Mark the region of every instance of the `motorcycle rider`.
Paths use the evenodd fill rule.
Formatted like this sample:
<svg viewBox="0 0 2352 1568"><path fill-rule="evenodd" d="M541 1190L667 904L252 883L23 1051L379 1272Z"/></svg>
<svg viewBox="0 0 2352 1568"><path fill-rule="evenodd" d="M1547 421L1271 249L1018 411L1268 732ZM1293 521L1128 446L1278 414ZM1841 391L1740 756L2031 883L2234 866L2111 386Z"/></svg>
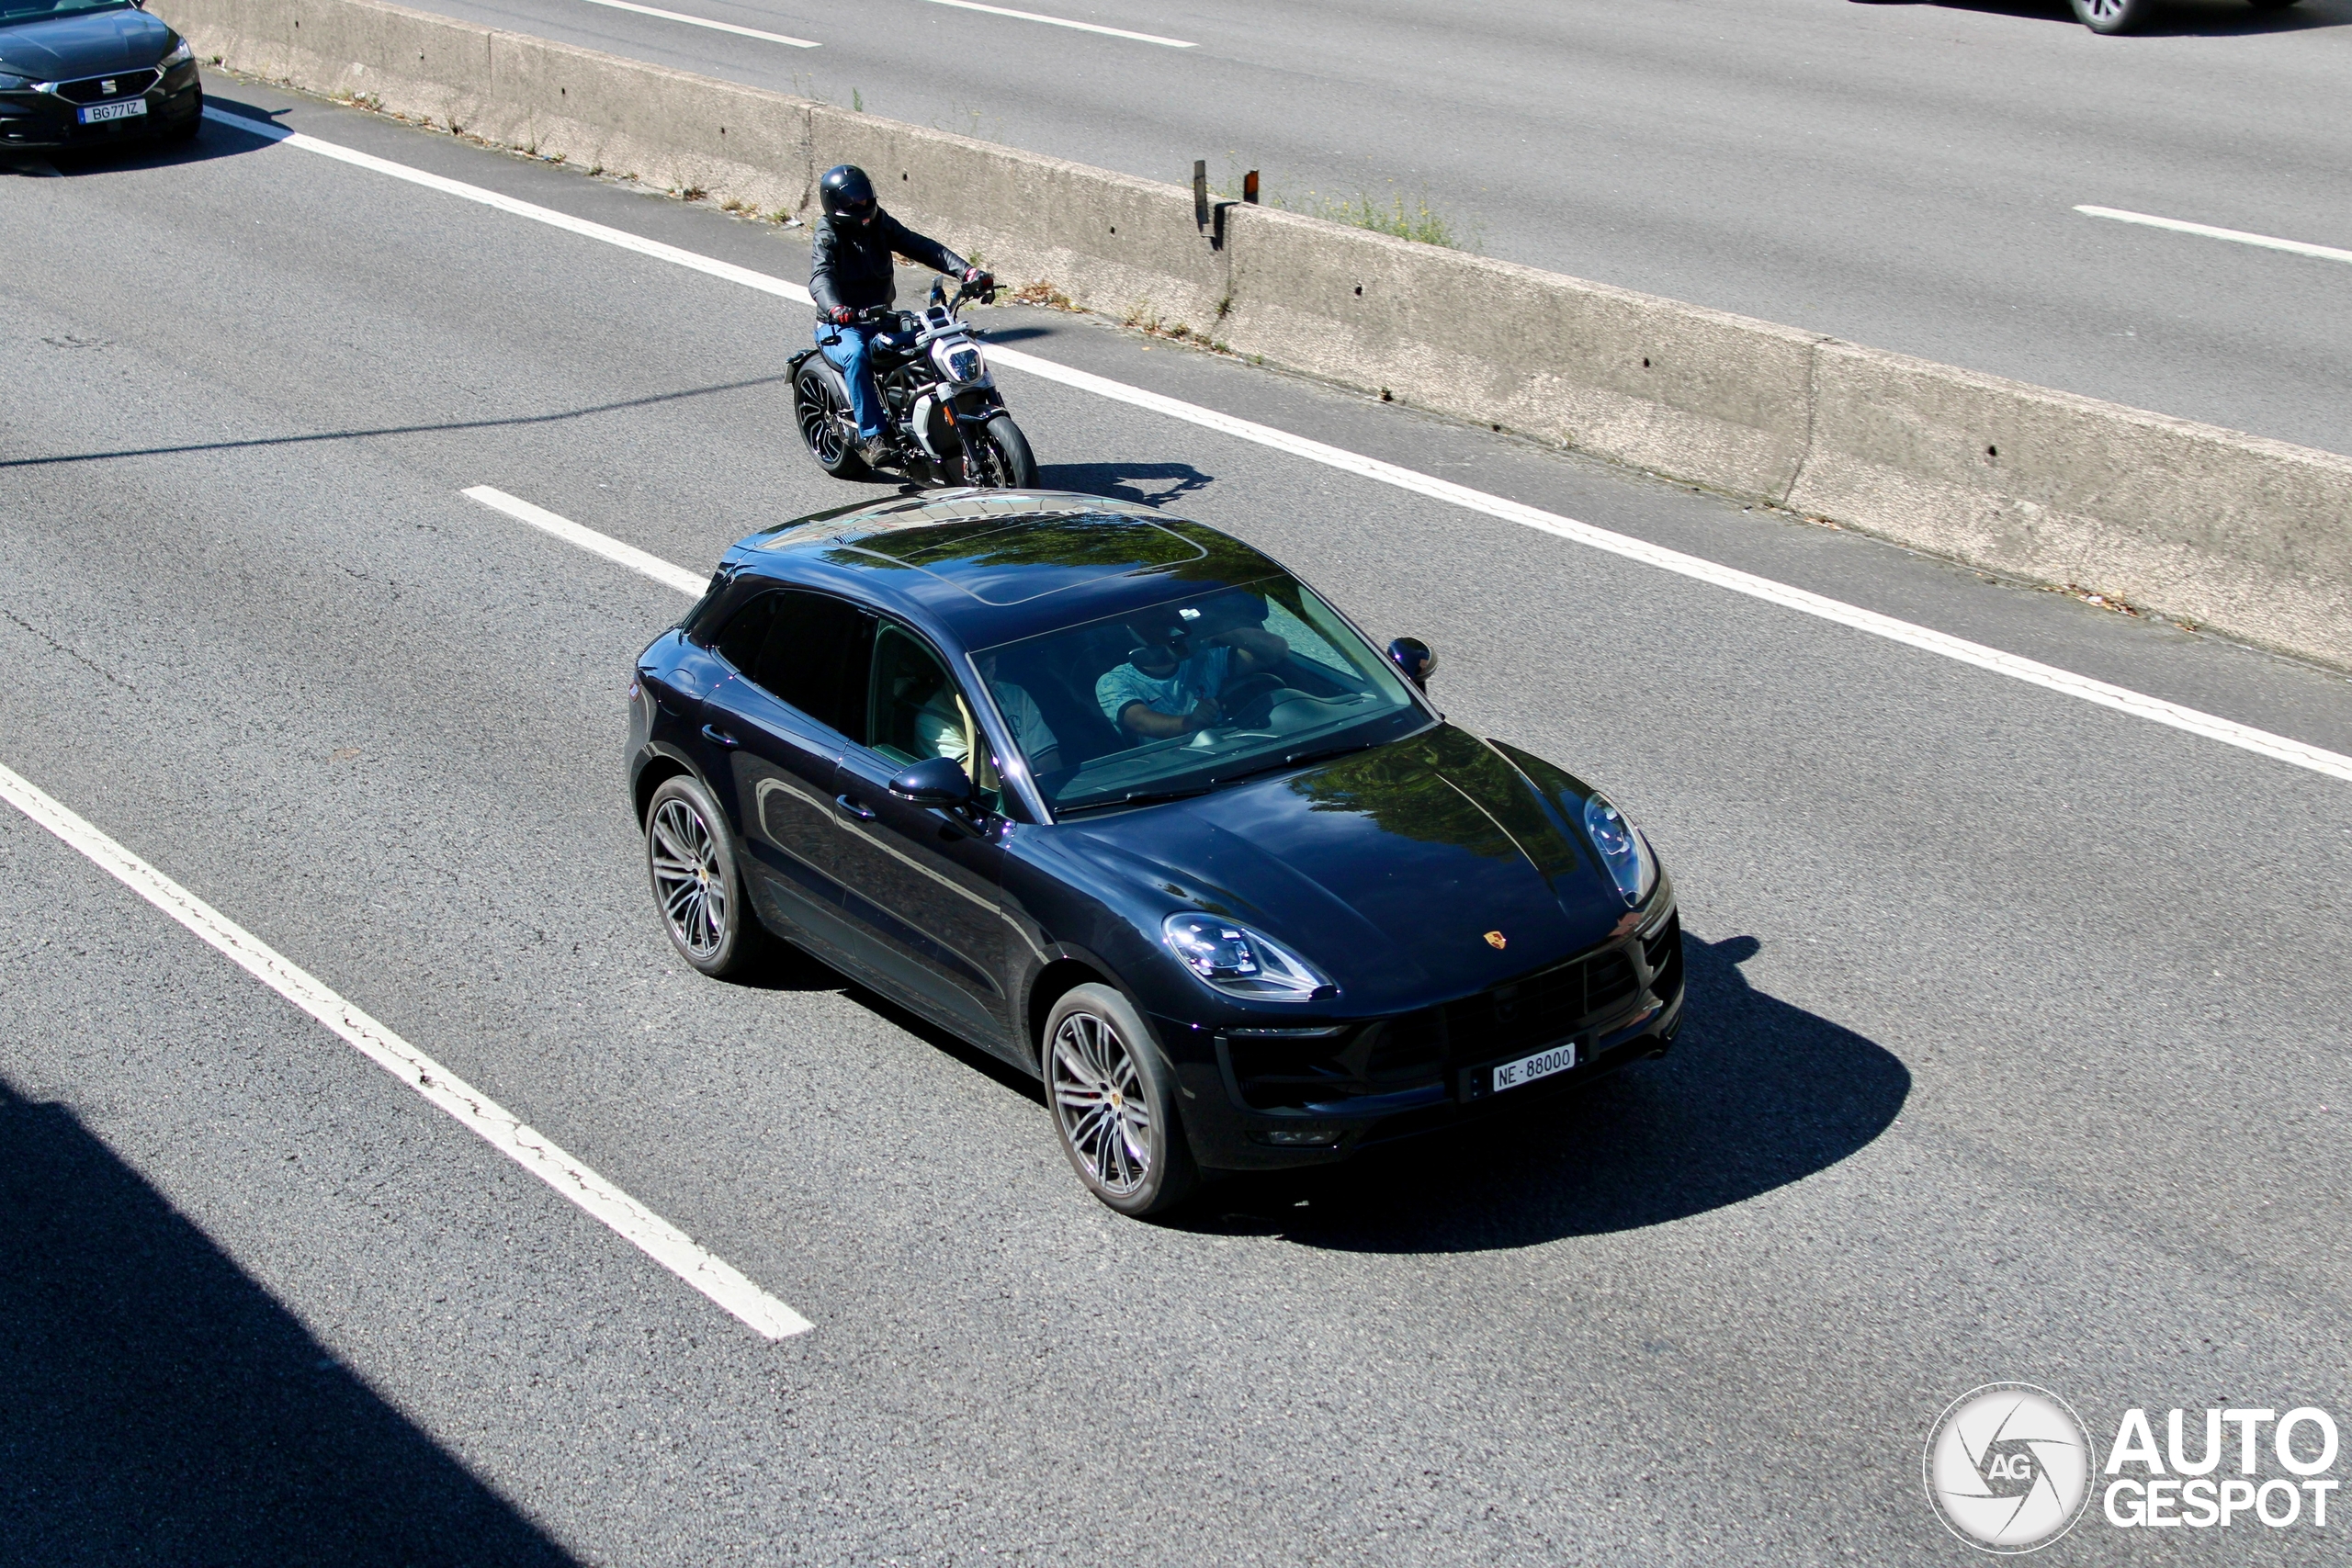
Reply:
<svg viewBox="0 0 2352 1568"><path fill-rule="evenodd" d="M857 430L859 457L872 467L893 459L884 403L872 371L870 337L875 329L855 322L859 310L890 306L895 300L893 252L983 289L991 281L988 274L932 239L910 231L880 208L870 179L861 168L846 164L829 169L819 183L822 219L813 238L810 295L819 313L815 339L825 358L843 373Z"/></svg>

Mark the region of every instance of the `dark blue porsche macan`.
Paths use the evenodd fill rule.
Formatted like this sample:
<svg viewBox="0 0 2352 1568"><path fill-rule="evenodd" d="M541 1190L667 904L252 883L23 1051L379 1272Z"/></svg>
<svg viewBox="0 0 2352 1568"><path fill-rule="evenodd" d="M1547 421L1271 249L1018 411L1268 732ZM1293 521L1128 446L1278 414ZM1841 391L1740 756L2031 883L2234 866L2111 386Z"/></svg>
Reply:
<svg viewBox="0 0 2352 1568"><path fill-rule="evenodd" d="M779 937L1042 1078L1065 1150L1090 1190L1121 1213L1155 1213L1182 1201L1203 1173L1317 1164L1578 1084L1669 1044L1680 1022L1684 967L1672 889L1645 838L1608 799L1552 763L1448 725L1419 689L1435 660L1412 638L1380 651L1314 591L1261 553L1212 528L1114 501L1051 492L951 491L845 508L752 536L729 552L698 605L639 657L628 769L655 894L675 948L705 974L738 974Z"/></svg>

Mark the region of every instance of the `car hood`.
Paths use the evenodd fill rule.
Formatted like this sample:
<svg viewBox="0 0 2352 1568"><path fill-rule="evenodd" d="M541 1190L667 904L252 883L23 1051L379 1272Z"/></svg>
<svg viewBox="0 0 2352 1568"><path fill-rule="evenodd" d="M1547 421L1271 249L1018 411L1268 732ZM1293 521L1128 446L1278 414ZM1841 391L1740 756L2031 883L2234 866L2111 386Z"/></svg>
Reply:
<svg viewBox="0 0 2352 1568"><path fill-rule="evenodd" d="M123 8L37 20L0 28L0 69L40 81L63 81L107 73L153 67L172 46L175 34L163 20L138 9Z"/></svg>
<svg viewBox="0 0 2352 1568"><path fill-rule="evenodd" d="M1320 969L1340 987L1336 1011L1359 1016L1419 1007L1493 986L1603 941L1629 920L1626 905L1589 847L1528 778L1494 749L1448 724L1412 739L1306 770L1088 824L1081 831L1091 855L1181 902L1250 923Z"/></svg>

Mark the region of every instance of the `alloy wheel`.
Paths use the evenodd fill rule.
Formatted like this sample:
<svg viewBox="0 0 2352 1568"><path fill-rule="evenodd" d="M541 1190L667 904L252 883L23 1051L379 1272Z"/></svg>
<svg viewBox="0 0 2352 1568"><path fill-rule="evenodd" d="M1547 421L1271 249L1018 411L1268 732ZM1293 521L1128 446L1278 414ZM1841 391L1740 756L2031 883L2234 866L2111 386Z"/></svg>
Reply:
<svg viewBox="0 0 2352 1568"><path fill-rule="evenodd" d="M1011 467L1001 448L984 424L978 433L966 441L967 478L974 488L993 489L1012 489Z"/></svg>
<svg viewBox="0 0 2352 1568"><path fill-rule="evenodd" d="M1149 1175L1151 1115L1148 1092L1127 1045L1109 1021L1091 1012L1077 1011L1064 1019L1053 1040L1051 1091L1064 1137L1095 1180L1109 1195L1125 1196L1140 1190Z"/></svg>
<svg viewBox="0 0 2352 1568"><path fill-rule="evenodd" d="M728 911L726 882L710 828L685 800L664 799L655 811L650 827L651 871L658 895L676 942L697 959L707 959L718 952L726 935Z"/></svg>
<svg viewBox="0 0 2352 1568"><path fill-rule="evenodd" d="M842 414L830 381L821 376L809 376L802 380L802 396L799 401L799 423L805 443L821 463L829 468L839 464L846 453L849 439Z"/></svg>

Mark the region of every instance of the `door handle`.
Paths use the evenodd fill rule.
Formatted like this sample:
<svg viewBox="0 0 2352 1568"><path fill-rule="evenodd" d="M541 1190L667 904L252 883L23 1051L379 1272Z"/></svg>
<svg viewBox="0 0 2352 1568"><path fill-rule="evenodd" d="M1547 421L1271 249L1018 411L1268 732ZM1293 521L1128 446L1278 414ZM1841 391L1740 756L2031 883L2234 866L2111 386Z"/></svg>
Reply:
<svg viewBox="0 0 2352 1568"><path fill-rule="evenodd" d="M729 733L713 725L705 725L701 731L703 738L707 741L723 749L736 749L741 742Z"/></svg>
<svg viewBox="0 0 2352 1568"><path fill-rule="evenodd" d="M875 810L857 802L844 793L836 796L834 802L838 810L846 816L863 821L872 821L877 815Z"/></svg>

